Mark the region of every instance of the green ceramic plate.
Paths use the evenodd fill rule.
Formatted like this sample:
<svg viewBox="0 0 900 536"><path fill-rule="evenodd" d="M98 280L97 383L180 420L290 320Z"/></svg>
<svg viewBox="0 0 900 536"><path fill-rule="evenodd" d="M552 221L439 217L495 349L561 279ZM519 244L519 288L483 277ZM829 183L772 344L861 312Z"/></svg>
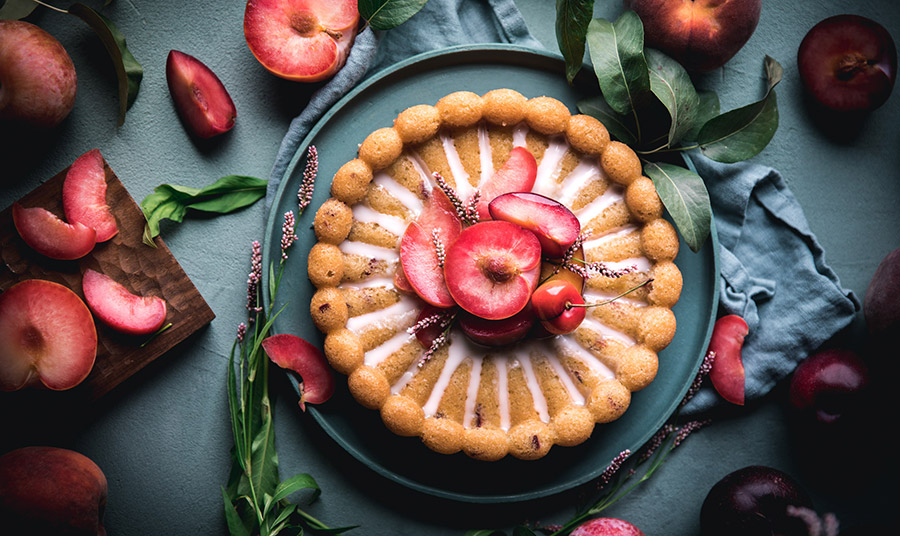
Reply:
<svg viewBox="0 0 900 536"><path fill-rule="evenodd" d="M387 431L378 413L361 407L350 397L344 377L338 378L338 389L331 401L308 410L329 436L360 462L385 477L424 493L465 502L513 502L533 499L559 493L596 478L619 452L625 449L637 450L668 419L690 386L706 350L717 308L717 244L713 236L696 255L683 243L676 262L684 275L684 289L675 310L679 328L673 342L661 353L658 376L648 388L634 395L630 409L617 422L597 426L591 439L576 447L555 447L543 459L527 462L508 457L493 463L478 462L460 454L447 456L432 452L416 438L402 438ZM264 251L264 267L279 253L283 213L296 209L296 195L301 179L306 148L313 143L319 150L319 182L311 205L301 219L299 238L279 292L279 299L292 304L274 323L275 332L295 334L321 346L323 338L305 311L314 289L307 278L306 254L315 241L311 226L315 211L329 196L329 179L345 161L355 157L357 145L373 130L390 125L399 112L415 104L434 104L439 98L454 91L467 90L480 94L499 87L513 88L528 97L547 95L561 100L574 112L578 99L597 94L596 82L586 69L572 87L565 81L563 61L556 56L510 45L477 45L451 48L414 57L367 80L338 102L317 124L303 142L294 160L296 166L281 183L268 218Z"/></svg>

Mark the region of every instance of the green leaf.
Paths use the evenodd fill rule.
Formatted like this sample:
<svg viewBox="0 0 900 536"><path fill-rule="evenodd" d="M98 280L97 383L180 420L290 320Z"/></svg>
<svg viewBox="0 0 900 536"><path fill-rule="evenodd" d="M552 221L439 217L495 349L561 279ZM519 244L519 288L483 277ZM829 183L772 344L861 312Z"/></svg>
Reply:
<svg viewBox="0 0 900 536"><path fill-rule="evenodd" d="M113 22L84 4L76 3L67 8L69 13L78 17L84 21L95 31L112 59L118 80L119 106L118 124L121 126L124 122L126 112L132 105L137 96L143 75L143 68L127 48L125 37L118 29Z"/></svg>
<svg viewBox="0 0 900 536"><path fill-rule="evenodd" d="M227 526L231 536L251 536L251 534L246 528L231 499L224 488L222 488L222 492L224 503L224 509Z"/></svg>
<svg viewBox="0 0 900 536"><path fill-rule="evenodd" d="M764 66L767 77L767 87L765 95L761 100L746 106L727 112L708 121L700 130L697 141L703 154L711 159L725 163L733 163L749 159L764 149L772 139L777 129L779 120L776 95L774 88L782 78L783 70L780 64L767 55Z"/></svg>
<svg viewBox="0 0 900 536"><path fill-rule="evenodd" d="M699 105L693 126L688 132L686 132L683 139L688 140L696 140L702 127L707 122L720 114L720 105L718 95L713 91L698 91Z"/></svg>
<svg viewBox="0 0 900 536"><path fill-rule="evenodd" d="M389 30L403 23L422 9L428 0L358 0L358 9L360 14L374 30Z"/></svg>
<svg viewBox="0 0 900 536"><path fill-rule="evenodd" d="M259 430L252 443L250 457L251 462L250 471L250 478L257 497L267 493L272 495L279 482L278 469L278 460L275 448L275 434L268 397L264 398L262 416Z"/></svg>
<svg viewBox="0 0 900 536"><path fill-rule="evenodd" d="M243 420L241 412L241 402L238 398L237 389L237 383L235 369L235 351L241 352L240 346L236 340L233 345L229 360L229 367L226 380L228 395L229 409L236 452L236 458L242 470L246 471L245 462L245 454L243 451L243 443L241 440L241 431L243 428Z"/></svg>
<svg viewBox="0 0 900 536"><path fill-rule="evenodd" d="M0 20L19 20L26 17L32 13L38 4L31 0L6 0L0 9Z"/></svg>
<svg viewBox="0 0 900 536"><path fill-rule="evenodd" d="M698 252L710 233L712 216L709 195L702 178L695 173L682 167L665 163L647 162L644 167L645 174L652 180L663 203L673 220L681 235L692 251Z"/></svg>
<svg viewBox="0 0 900 536"><path fill-rule="evenodd" d="M505 536L505 533L502 531L494 529L480 529L476 530L470 530L465 533L464 536Z"/></svg>
<svg viewBox="0 0 900 536"><path fill-rule="evenodd" d="M154 192L145 197L140 204L147 222L143 238L144 243L155 247L153 240L159 233L160 222L165 218L175 222L181 222L189 209L213 213L226 214L250 205L266 195L267 180L246 176L231 175L220 178L212 184L200 189L179 185L163 184L156 187Z"/></svg>
<svg viewBox="0 0 900 536"><path fill-rule="evenodd" d="M313 496L310 500L315 500L320 495L321 490L314 478L310 474L301 473L279 483L275 491L274 500L279 501L286 498L293 493L305 489L309 489L313 490Z"/></svg>
<svg viewBox="0 0 900 536"><path fill-rule="evenodd" d="M612 137L628 145L634 145L637 141L635 136L628 124L629 118L620 115L613 111L602 97L600 96L581 100L576 104L581 113L592 116L602 122L607 129Z"/></svg>
<svg viewBox="0 0 900 536"><path fill-rule="evenodd" d="M556 0L556 19L555 23L557 44L565 60L566 72L566 77L570 85L582 67L584 60L587 30L592 17L594 0Z"/></svg>
<svg viewBox="0 0 900 536"><path fill-rule="evenodd" d="M512 536L537 536L530 528L523 526L518 526L513 529Z"/></svg>
<svg viewBox="0 0 900 536"><path fill-rule="evenodd" d="M670 126L668 134L668 146L672 147L690 131L694 124L700 104L700 100L688 73L678 62L659 51L652 49L645 49L645 55L649 69L651 90L668 110L670 118Z"/></svg>
<svg viewBox="0 0 900 536"><path fill-rule="evenodd" d="M643 52L643 27L639 17L632 11L625 11L614 24L600 18L590 21L587 36L587 41L591 60L603 95L610 107L619 114L626 115L633 114L650 92L650 80L648 67Z"/></svg>

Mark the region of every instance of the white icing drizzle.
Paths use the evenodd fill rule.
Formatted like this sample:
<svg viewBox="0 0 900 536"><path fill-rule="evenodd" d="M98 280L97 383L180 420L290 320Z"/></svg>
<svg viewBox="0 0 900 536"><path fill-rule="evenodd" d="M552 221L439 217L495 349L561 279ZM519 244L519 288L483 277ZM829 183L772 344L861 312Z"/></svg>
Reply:
<svg viewBox="0 0 900 536"><path fill-rule="evenodd" d="M583 245L586 251L593 249L614 240L628 235L639 230L635 225L625 225L607 231L599 235L592 235L590 239L584 242Z"/></svg>
<svg viewBox="0 0 900 536"><path fill-rule="evenodd" d="M570 206L584 187L588 184L591 179L598 176L602 176L601 168L597 165L596 160L586 159L582 159L579 163L568 175L563 181L559 188L558 201L565 205Z"/></svg>
<svg viewBox="0 0 900 536"><path fill-rule="evenodd" d="M341 282L338 286L338 288L345 289L359 289L379 287L394 288L394 282L392 277L372 276L361 280Z"/></svg>
<svg viewBox="0 0 900 536"><path fill-rule="evenodd" d="M537 174L534 186L531 191L548 196L552 196L557 187L556 180L561 170L562 160L570 147L563 137L554 137L545 151L537 170Z"/></svg>
<svg viewBox="0 0 900 536"><path fill-rule="evenodd" d="M508 388L508 358L495 356L494 361L497 369L498 377L497 387L498 391L498 403L500 415L500 427L505 431L509 430L510 426L510 404Z"/></svg>
<svg viewBox="0 0 900 536"><path fill-rule="evenodd" d="M515 126L512 134L513 142L513 147L525 147L527 144L527 134L529 130L527 124L523 122L521 122Z"/></svg>
<svg viewBox="0 0 900 536"><path fill-rule="evenodd" d="M450 340L448 350L448 357L443 367L440 375L431 392L428 400L423 407L424 413L426 418L432 416L436 413L442 398L449 384L453 374L462 363L471 353L472 347L465 337L453 331L450 336Z"/></svg>
<svg viewBox="0 0 900 536"><path fill-rule="evenodd" d="M415 214L421 213L423 206L423 202L412 192L398 183L385 172L378 172L373 179L374 183L384 189L392 196L408 209Z"/></svg>
<svg viewBox="0 0 900 536"><path fill-rule="evenodd" d="M572 400L575 405L583 406L585 402L584 397L574 384L569 374L558 357L551 353L548 356L548 362L566 389L570 399Z"/></svg>
<svg viewBox="0 0 900 536"><path fill-rule="evenodd" d="M442 144L455 184L455 189L458 196L464 201L468 200L474 193L474 189L469 182L469 175L465 170L458 153L453 138L443 131L440 135Z"/></svg>
<svg viewBox="0 0 900 536"><path fill-rule="evenodd" d="M394 353L413 340L415 336L407 333L405 330L400 330L390 339L378 346L366 352L364 356L364 364L371 367L374 367L381 363Z"/></svg>
<svg viewBox="0 0 900 536"><path fill-rule="evenodd" d="M359 335L369 329L377 329L397 325L407 326L413 323L420 309L417 303L405 295L401 295L401 299L397 302L383 309L370 312L348 318L346 325L347 329Z"/></svg>
<svg viewBox="0 0 900 536"><path fill-rule="evenodd" d="M353 219L357 221L376 224L380 226L398 237L402 237L408 224L405 220L397 217L379 212L361 203L357 203L352 207Z"/></svg>
<svg viewBox="0 0 900 536"><path fill-rule="evenodd" d="M417 152L411 151L408 155L410 161L413 167L419 175L422 180L426 193L430 193L434 186L432 181L431 172L425 162Z"/></svg>
<svg viewBox="0 0 900 536"><path fill-rule="evenodd" d="M485 124L481 123L478 128L479 155L480 159L481 175L479 186L484 184L492 177L494 172L492 150L488 133Z"/></svg>
<svg viewBox="0 0 900 536"><path fill-rule="evenodd" d="M599 334L603 338L608 338L617 340L628 346L632 346L636 344L635 339L620 331L612 328L588 315L582 322L581 326Z"/></svg>
<svg viewBox="0 0 900 536"><path fill-rule="evenodd" d="M537 411L541 420L546 423L550 421L549 411L547 401L541 389L540 384L536 376L530 356L526 351L518 351L516 354L516 359L522 367L526 380L527 387L531 393L535 408Z"/></svg>
<svg viewBox="0 0 900 536"><path fill-rule="evenodd" d="M397 250L374 245L358 241L345 241L338 245L343 254L352 255L356 255L372 259L389 261L390 262L399 262L399 254Z"/></svg>
<svg viewBox="0 0 900 536"><path fill-rule="evenodd" d="M587 226L592 220L601 214L609 207L618 202L624 200L624 187L617 184L610 184L605 192L574 213L583 227Z"/></svg>
<svg viewBox="0 0 900 536"><path fill-rule="evenodd" d="M463 422L465 428L475 427L471 423L475 419L477 396L481 380L481 374L483 362L483 357L472 358L472 364L467 392L464 417Z"/></svg>
<svg viewBox="0 0 900 536"><path fill-rule="evenodd" d="M599 377L608 379L615 378L615 373L603 363L591 352L576 342L571 335L557 337L553 339L555 345L569 356L582 362L590 369L596 373Z"/></svg>
<svg viewBox="0 0 900 536"><path fill-rule="evenodd" d="M621 270L634 268L633 272L640 273L648 272L652 267L651 261L645 256L635 257L626 259L619 261L603 261L607 267L613 270Z"/></svg>
<svg viewBox="0 0 900 536"><path fill-rule="evenodd" d="M628 304L635 307L646 307L647 303L643 301L631 298L628 295L619 297L617 293L605 292L590 288L586 288L583 293L584 298L586 303L593 303L606 301L615 298L615 301Z"/></svg>

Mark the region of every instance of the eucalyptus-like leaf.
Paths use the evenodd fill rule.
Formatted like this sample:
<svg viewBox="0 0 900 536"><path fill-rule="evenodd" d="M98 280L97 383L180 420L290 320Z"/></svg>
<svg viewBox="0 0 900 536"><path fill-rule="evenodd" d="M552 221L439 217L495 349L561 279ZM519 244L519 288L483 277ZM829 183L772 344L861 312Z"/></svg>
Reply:
<svg viewBox="0 0 900 536"><path fill-rule="evenodd" d="M275 491L274 500L279 501L286 498L293 493L302 490L313 490L313 496L311 500L315 500L320 495L321 491L320 487L312 476L304 473L294 475L290 478L279 483Z"/></svg>
<svg viewBox="0 0 900 536"><path fill-rule="evenodd" d="M556 0L556 19L555 24L557 43L565 61L567 81L571 84L583 65L585 51L587 30L593 14L594 0Z"/></svg>
<svg viewBox="0 0 900 536"><path fill-rule="evenodd" d="M714 91L698 91L699 105L693 126L688 132L686 132L683 139L692 141L696 140L703 125L711 119L720 114L720 104L718 96Z"/></svg>
<svg viewBox="0 0 900 536"><path fill-rule="evenodd" d="M593 19L588 26L587 40L590 57L603 95L610 107L619 114L626 115L633 114L650 92L650 77L647 63L644 56L644 39L643 28L640 18L632 11L625 11L614 23L601 19Z"/></svg>
<svg viewBox="0 0 900 536"><path fill-rule="evenodd" d="M117 76L119 99L119 111L118 124L122 126L127 111L132 105L138 94L143 74L143 69L140 63L136 60L127 47L125 38L112 21L82 3L75 3L68 8L68 13L76 16L84 21L95 31L112 59Z"/></svg>
<svg viewBox="0 0 900 536"><path fill-rule="evenodd" d="M422 9L428 0L358 0L358 9L361 16L375 30L389 30L403 23Z"/></svg>
<svg viewBox="0 0 900 536"><path fill-rule="evenodd" d="M749 159L764 149L772 139L777 129L779 120L776 95L774 88L782 78L783 70L778 62L767 56L764 67L767 77L767 88L764 97L759 101L725 113L710 120L702 127L697 137L697 141L701 151L704 155L714 160L725 163L733 163Z"/></svg>
<svg viewBox="0 0 900 536"><path fill-rule="evenodd" d="M700 100L689 75L685 69L676 61L658 50L647 48L644 52L649 69L651 90L668 110L670 118L670 126L668 134L668 146L672 147L679 141L691 130L695 123L700 105Z"/></svg>
<svg viewBox="0 0 900 536"><path fill-rule="evenodd" d="M681 235L692 251L698 252L710 233L712 216L709 195L702 178L694 172L682 167L666 163L649 162L644 165L644 172L653 182L661 200L672 218Z"/></svg>
<svg viewBox="0 0 900 536"><path fill-rule="evenodd" d="M32 13L38 4L31 0L6 0L4 4L0 8L0 20L19 20L26 17Z"/></svg>
<svg viewBox="0 0 900 536"><path fill-rule="evenodd" d="M589 115L599 120L605 126L612 137L628 145L634 145L637 140L634 134L628 125L629 118L621 116L611 109L602 96L598 96L578 101L577 106L579 111L584 114Z"/></svg>

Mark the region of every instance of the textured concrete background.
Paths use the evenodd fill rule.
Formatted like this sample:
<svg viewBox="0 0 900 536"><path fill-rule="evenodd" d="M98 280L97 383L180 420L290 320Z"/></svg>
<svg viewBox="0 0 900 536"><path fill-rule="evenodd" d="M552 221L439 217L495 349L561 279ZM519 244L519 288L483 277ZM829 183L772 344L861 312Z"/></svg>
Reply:
<svg viewBox="0 0 900 536"><path fill-rule="evenodd" d="M87 150L97 146L138 202L162 182L201 186L229 173L267 177L282 137L292 117L303 108L313 87L282 81L265 72L248 51L241 30L244 2L119 1L103 9L127 36L129 48L146 69L140 93L123 126L116 128L116 81L105 52L88 27L75 18L40 9L28 19L54 34L70 52L79 75L79 93L73 114L49 136L1 140L0 206L4 207L62 169ZM220 487L227 482L232 441L224 388L227 359L237 324L242 321L250 241L263 238L264 208L262 203L226 217L192 218L180 225L164 225L162 232L167 244L218 316L209 327L115 390L94 412L64 426L35 426L33 430L2 432L20 435L21 442L51 444L77 449L97 461L109 479L110 495L105 521L110 535L224 533ZM695 80L698 87L718 91L724 111L756 100L761 93L762 57L770 54L785 66L784 80L778 88L781 124L771 145L753 160L780 169L798 199L843 284L861 298L880 259L900 244L900 99L896 94L855 133L840 141L823 133L805 107L796 65L796 49L807 30L824 17L848 11L877 19L900 39L900 13L893 0L790 2L766 0L757 33L727 66ZM509 525L526 520L561 523L573 514L572 495L557 496L534 503L488 506L459 504L420 495L380 478L342 451L307 417L297 414L294 393L283 383L277 387L276 424L282 475L309 471L323 487L323 495L308 511L331 524L362 524L354 534L461 534L465 529ZM798 458L788 445L781 390L759 405L732 412L681 446L657 477L607 512L635 522L649 535L697 533L700 504L711 486L726 473L749 464L764 464L795 472ZM194 143L180 124L166 86L164 64L170 48L196 55L218 74L236 102L238 117L234 131L210 142ZM836 512L844 522L889 518L898 492L886 479L882 484L837 495L814 492L819 510ZM554 1L517 0L530 30L548 49L555 50ZM614 20L622 10L618 1L597 1L596 15ZM848 334L850 345L859 339L861 321ZM882 468L863 465L861 470L883 472Z"/></svg>

